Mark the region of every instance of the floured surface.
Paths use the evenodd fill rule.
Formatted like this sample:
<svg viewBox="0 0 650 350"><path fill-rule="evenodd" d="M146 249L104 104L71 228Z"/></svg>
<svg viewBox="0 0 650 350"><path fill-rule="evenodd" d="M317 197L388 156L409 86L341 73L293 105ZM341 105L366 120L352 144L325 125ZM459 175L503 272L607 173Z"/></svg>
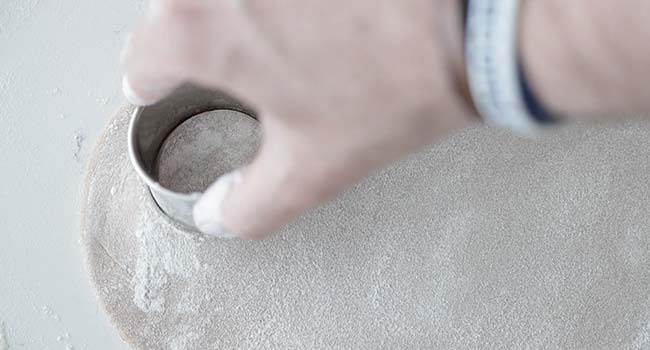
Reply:
<svg viewBox="0 0 650 350"><path fill-rule="evenodd" d="M471 129L373 176L324 207L314 210L272 238L259 242L211 239L179 231L157 212L130 165L125 143L129 109L118 112L94 152L85 193L83 236L90 272L104 307L123 337L136 349L305 348L485 348L642 349L650 348L650 154L650 134L647 123L614 128L572 128L536 142L521 140L493 130Z"/></svg>

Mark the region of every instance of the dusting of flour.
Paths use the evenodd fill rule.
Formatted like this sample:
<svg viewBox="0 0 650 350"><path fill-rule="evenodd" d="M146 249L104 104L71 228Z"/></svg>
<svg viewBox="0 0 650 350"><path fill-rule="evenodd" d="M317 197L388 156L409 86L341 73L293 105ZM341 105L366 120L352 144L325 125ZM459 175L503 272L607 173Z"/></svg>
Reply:
<svg viewBox="0 0 650 350"><path fill-rule="evenodd" d="M174 230L170 233L169 224L153 209L147 209L144 214L138 228L135 232L138 244L138 252L135 271L132 281L134 293L133 301L138 308L145 312L165 312L165 293L173 278L187 280L197 273L201 266L196 254L196 250L201 241L199 237L180 230Z"/></svg>
<svg viewBox="0 0 650 350"><path fill-rule="evenodd" d="M9 350L9 346L8 344L4 326L4 323L0 321L0 350Z"/></svg>
<svg viewBox="0 0 650 350"><path fill-rule="evenodd" d="M105 134L106 142L99 145L111 150L108 158L93 159L89 170L88 207L84 212L85 239L89 244L89 260L97 262L96 257L102 257L101 273L92 277L100 284L106 285L98 290L105 302L106 311L127 324L128 331L139 334L137 342L130 344L136 349L158 349L169 350L214 348L214 341L208 341L217 328L220 318L227 315L217 295L232 288L239 278L224 281L220 275L214 276L216 256L214 247L224 248L225 242L208 238L200 234L190 232L177 226L159 210L151 196L133 171L128 159L126 146L123 139L130 113L125 111L119 118L110 123ZM261 140L261 131L256 121L250 117L232 110L219 110L198 115L182 124L165 140L157 161L158 180L165 186L180 192L202 191L221 174L247 163L252 159ZM119 270L120 280L108 280L101 277L111 269ZM226 344L227 340L220 338L217 343ZM116 233L102 236L106 232Z"/></svg>
<svg viewBox="0 0 650 350"><path fill-rule="evenodd" d="M200 114L185 122L170 134L163 144L158 161L158 170L159 180L167 187L183 192L202 191L221 174L245 164L252 159L261 141L261 133L256 121L247 115L232 110L220 110ZM172 293L173 287L182 284L192 285L194 279L207 265L201 263L197 257L197 251L204 239L202 235L196 235L174 227L153 205L144 209L137 228L134 233L137 240L137 256L135 272L132 278L133 301L140 310L146 312L165 313L167 304L167 294ZM177 313L196 313L198 303L197 298L205 298L197 293L184 293L175 297L174 304ZM187 348L183 344L193 333L188 331L183 333L186 337L175 340L179 348ZM116 196L117 190L113 186L110 191L111 196ZM197 287L189 290L196 291Z"/></svg>

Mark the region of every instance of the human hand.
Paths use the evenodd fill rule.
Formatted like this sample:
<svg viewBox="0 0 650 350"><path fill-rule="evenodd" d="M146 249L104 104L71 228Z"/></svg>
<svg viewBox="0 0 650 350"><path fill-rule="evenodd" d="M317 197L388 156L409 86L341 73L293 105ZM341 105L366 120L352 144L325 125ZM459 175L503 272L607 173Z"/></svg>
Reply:
<svg viewBox="0 0 650 350"><path fill-rule="evenodd" d="M373 170L474 121L462 88L462 46L459 2L455 0L404 0L315 1L293 0L272 1L182 0L153 0L149 16L142 21L130 37L123 54L126 69L124 92L133 103L141 105L154 103L180 84L187 81L228 92L255 108L259 112L265 138L256 158L250 165L219 178L204 194L194 208L195 223L205 233L223 236L231 234L244 238L258 239L281 227L305 210L329 199Z"/></svg>

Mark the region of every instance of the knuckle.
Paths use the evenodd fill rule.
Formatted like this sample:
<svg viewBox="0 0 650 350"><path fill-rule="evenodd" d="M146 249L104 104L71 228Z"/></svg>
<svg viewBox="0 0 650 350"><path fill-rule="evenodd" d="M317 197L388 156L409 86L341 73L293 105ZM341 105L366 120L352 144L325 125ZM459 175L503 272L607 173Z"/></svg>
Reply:
<svg viewBox="0 0 650 350"><path fill-rule="evenodd" d="M211 51L209 50L203 45L190 38L184 42L182 58L185 66L190 67L194 67L200 72L207 73L205 71L211 60Z"/></svg>
<svg viewBox="0 0 650 350"><path fill-rule="evenodd" d="M205 7L204 2L192 0L153 0L160 2L158 4L163 12L181 18L193 18L200 15L204 13Z"/></svg>

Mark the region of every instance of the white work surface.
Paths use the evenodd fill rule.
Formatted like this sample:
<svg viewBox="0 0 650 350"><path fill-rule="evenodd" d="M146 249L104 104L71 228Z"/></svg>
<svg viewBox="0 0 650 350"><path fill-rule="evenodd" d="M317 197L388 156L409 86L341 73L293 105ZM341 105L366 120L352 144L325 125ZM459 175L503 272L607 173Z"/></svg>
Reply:
<svg viewBox="0 0 650 350"><path fill-rule="evenodd" d="M4 350L3 335L10 349L127 349L100 308L86 270L80 244L80 195L87 158L109 117L125 101L121 95L119 53L126 35L146 4L141 0L89 1L85 0L2 0L0 4L0 349Z"/></svg>

